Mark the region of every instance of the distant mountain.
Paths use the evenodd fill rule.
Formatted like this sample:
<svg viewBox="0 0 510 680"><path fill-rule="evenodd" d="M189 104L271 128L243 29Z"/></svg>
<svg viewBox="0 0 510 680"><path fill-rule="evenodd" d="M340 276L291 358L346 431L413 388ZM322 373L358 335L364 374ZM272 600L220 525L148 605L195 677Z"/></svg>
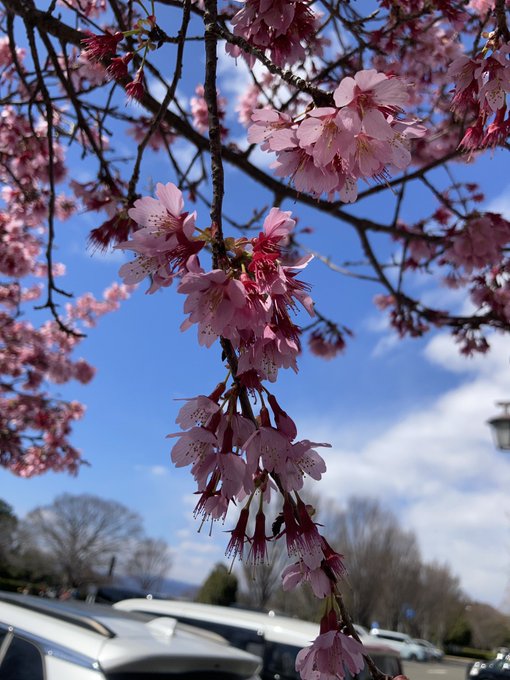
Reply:
<svg viewBox="0 0 510 680"><path fill-rule="evenodd" d="M183 599L193 599L200 586L169 578L166 578L162 580L158 591L147 591L156 596ZM144 593L136 579L130 576L123 576L119 575L114 578L112 585L136 591L141 595Z"/></svg>
<svg viewBox="0 0 510 680"><path fill-rule="evenodd" d="M193 599L201 586L172 579L164 579L162 586L162 590L167 594L174 597L179 597L185 599Z"/></svg>

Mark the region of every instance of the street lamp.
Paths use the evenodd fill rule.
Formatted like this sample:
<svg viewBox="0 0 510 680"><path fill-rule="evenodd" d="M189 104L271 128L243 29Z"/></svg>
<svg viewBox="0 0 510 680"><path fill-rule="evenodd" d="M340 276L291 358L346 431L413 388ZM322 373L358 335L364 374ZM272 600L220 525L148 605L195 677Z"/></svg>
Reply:
<svg viewBox="0 0 510 680"><path fill-rule="evenodd" d="M504 451L510 451L510 402L497 402L497 405L502 407L505 411L503 413L487 421L491 427L497 448Z"/></svg>

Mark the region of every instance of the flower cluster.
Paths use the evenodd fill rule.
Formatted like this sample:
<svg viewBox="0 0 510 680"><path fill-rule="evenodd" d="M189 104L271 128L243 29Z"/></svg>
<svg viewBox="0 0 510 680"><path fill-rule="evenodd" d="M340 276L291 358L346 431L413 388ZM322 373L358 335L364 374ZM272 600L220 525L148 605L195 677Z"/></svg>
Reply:
<svg viewBox="0 0 510 680"><path fill-rule="evenodd" d="M269 542L282 538L293 562L282 574L284 589L289 590L304 582L309 583L314 593L328 603L319 638L298 656L296 668L306 677L315 677L310 670L342 679L344 665L354 674L362 667L361 645L341 631L343 623L337 611L338 582L346 574L342 556L331 548L313 519L315 511L300 496L306 477L319 481L327 468L316 448L330 445L297 438L297 426L263 382L275 380L280 367L296 367L300 330L291 317L300 305L311 315L315 314L307 285L296 278L310 258L286 262L285 251L295 224L289 213L272 207L257 237L226 240L226 252L219 258L222 266L206 271L200 266L198 251L214 238L214 229L197 230L195 213L185 213L182 194L174 184L157 184L156 197L138 199L128 216L140 226L130 239L117 247L136 252L136 259L120 268L125 281L133 284L149 274L152 282L149 292L171 284L174 278L179 277L178 291L186 296L184 311L189 315L181 329L197 324L199 343L209 346L220 337L229 365L229 376L209 394L186 399L175 420L182 430L167 436L176 440L170 455L176 467L189 467L198 488L195 514L204 521L224 520L230 507L241 507L226 550L226 555L255 564L267 562ZM266 510L275 491L281 499L281 510L269 523ZM246 402L247 388L252 393L254 406Z"/></svg>
<svg viewBox="0 0 510 680"><path fill-rule="evenodd" d="M48 470L77 472L82 461L80 452L69 443L73 422L83 417L84 407L79 402L52 398L49 393L51 383L60 385L73 380L86 384L94 377L94 368L82 358L74 358L73 353L80 341L80 336L64 332L56 321L46 321L38 329L19 313L25 304L41 301L43 285L32 280L48 276L47 260L38 258L46 249L44 222L48 219L51 193L49 170L49 158L51 149L54 187L53 217L57 220L66 220L75 212L77 200L59 192L56 185L65 178L64 150L55 134L50 147L47 122L26 117L11 106L4 106L0 118L0 141L3 150L2 167L0 172L2 208L0 212L0 273L4 280L0 286L0 368L2 375L0 394L0 465L20 476L27 477L43 473ZM88 293L67 305L61 323L75 331L84 325L93 326L99 317L117 309L128 294L126 287L116 284L106 291L101 301ZM62 264L53 262L51 271L54 278L66 272ZM28 288L21 285L20 279L30 275L32 283ZM77 191L89 195L81 185L76 185Z"/></svg>
<svg viewBox="0 0 510 680"><path fill-rule="evenodd" d="M353 202L357 196L357 179L386 179L389 165L403 171L411 162L410 139L423 136L426 130L414 121L399 118L408 99L407 86L400 78L390 78L373 70L357 72L354 78L345 77L332 95L336 106L314 108L297 121L286 114L270 109L259 109L252 114L253 123L248 132L249 142L260 143L263 150L276 153L275 169L278 176L291 178L298 191L304 191L316 196L327 194L331 200L337 192L343 202Z"/></svg>
<svg viewBox="0 0 510 680"><path fill-rule="evenodd" d="M16 47L13 51L11 48L9 37L0 38L0 83L12 80L16 73L16 67L15 60L21 65L23 62L26 52L25 48Z"/></svg>
<svg viewBox="0 0 510 680"><path fill-rule="evenodd" d="M176 137L175 131L171 129L163 120L152 133L147 144L153 151L157 151L170 145L175 141ZM127 130L128 134L132 136L136 143L140 143L145 137L151 127L152 120L145 116L140 116Z"/></svg>
<svg viewBox="0 0 510 680"><path fill-rule="evenodd" d="M272 61L277 65L282 66L304 60L306 54L304 46L306 44L311 48L316 47L316 54L320 49L320 43L316 36L319 26L319 17L312 9L309 2L301 0L246 0L242 9L233 16L232 21L234 35L242 37L251 45L263 51L267 50ZM235 45L227 45L227 52L235 57L243 55L252 67L254 58Z"/></svg>
<svg viewBox="0 0 510 680"><path fill-rule="evenodd" d="M446 250L443 261L452 264L456 267L461 268L468 274L472 273L474 269L480 269L500 264L504 257L505 251L510 243L510 223L499 214L491 213L485 213L469 219L463 228L453 233L451 237L451 246Z"/></svg>
<svg viewBox="0 0 510 680"><path fill-rule="evenodd" d="M209 130L209 116L207 104L204 95L204 89L203 85L198 85L195 89L195 96L191 98L190 102L192 118L194 127L202 134L207 134ZM222 123L225 118L226 99L218 94L217 95L218 116L220 123L220 133L223 140L228 134L228 130Z"/></svg>
<svg viewBox="0 0 510 680"><path fill-rule="evenodd" d="M147 197L137 200L133 208L128 211L129 217L140 226L131 239L119 244L117 248L135 251L137 258L121 267L121 274L126 284L135 284L150 275L151 280L150 293L170 285L176 276L180 277L178 292L187 295L183 310L189 315L182 327L183 331L196 323L200 345L211 346L220 336L230 341L239 354L238 377L248 386L258 385L261 379L275 381L280 367L297 369L296 358L300 351L300 329L291 318L301 304L312 317L314 312L307 284L297 279L297 274L310 262L311 256L286 265L284 258L284 248L289 234L295 224L288 213L273 207L264 221L263 230L256 239L239 239L232 243L232 256L228 268L205 271L196 256L210 237L210 230L194 237L196 213L183 212L183 195L172 183L157 185L157 199Z"/></svg>
<svg viewBox="0 0 510 680"><path fill-rule="evenodd" d="M320 625L320 634L310 647L304 649L299 652L296 661L296 668L301 674L303 678L327 678L332 680L345 678L345 668L352 676L356 676L364 666L362 644L348 636L339 629L339 622L337 614L333 607L322 617Z"/></svg>
<svg viewBox="0 0 510 680"><path fill-rule="evenodd" d="M345 335L352 335L351 331L347 328L340 328L336 325L330 322L323 322L316 327L311 333L309 337L308 344L310 351L315 355L328 360L334 358L344 351L346 346Z"/></svg>
<svg viewBox="0 0 510 680"><path fill-rule="evenodd" d="M101 62L106 69L106 77L122 82L129 77L128 67L133 58L133 52L126 52L122 55L117 54L119 46L126 36L136 36L138 40L138 46L136 51L142 50L143 54L141 66L137 70L132 80L125 85L126 94L129 100L141 101L145 93L144 74L145 59L148 51L159 48L162 43L162 33L157 25L155 16L149 14L144 18L138 18L130 31L112 33L107 30L104 34L100 35L89 33L88 37L82 40L82 57L91 62Z"/></svg>
<svg viewBox="0 0 510 680"><path fill-rule="evenodd" d="M178 415L177 423L186 431L168 436L179 438L172 450L172 459L177 467L191 466L192 475L197 483L199 498L195 513L215 519L224 518L230 504L249 498L245 512L241 514L227 550L227 554L242 555L244 542L247 542L245 520L253 497L257 492L269 499L271 487L269 475L275 472L289 493L302 489L304 474L319 480L325 469L324 461L312 447L327 445L312 443L306 440L293 442L297 432L290 418L281 409L272 394L270 400L275 425L271 424L268 408L262 407L260 419L267 424L256 427L253 421L241 414L238 405L238 394L234 388L229 390L222 382L211 395L189 399ZM292 538L292 552L309 558L310 546L303 537L308 533L315 536L314 551L320 550L321 540L312 522L302 521L299 525L289 524L289 534ZM261 532L258 546L253 547L255 557L265 554L266 532ZM286 417L282 424L282 414Z"/></svg>
<svg viewBox="0 0 510 680"><path fill-rule="evenodd" d="M181 280L178 291L187 295L184 309L189 316L182 326L184 330L197 323L200 344L209 346L220 336L229 340L239 353L238 378L248 386L257 385L260 379L275 381L280 368L292 368L297 371L296 358L300 350L300 330L291 318L300 304L313 316L313 304L306 284L295 278L311 259L311 255L287 266L282 258L282 248L295 223L288 213L273 207L264 221L262 233L250 240L239 239L232 248L239 253L240 269L203 271L195 261Z"/></svg>
<svg viewBox="0 0 510 680"><path fill-rule="evenodd" d="M496 146L504 143L510 133L510 120L507 114L506 96L510 91L510 43L505 43L494 49L488 57L483 52L473 58L462 56L454 60L449 68L448 75L456 84L452 102L452 109L461 118L466 116L473 121L466 131L459 147L471 152L483 148Z"/></svg>
<svg viewBox="0 0 510 680"><path fill-rule="evenodd" d="M0 393L0 465L23 477L30 477L50 470L76 473L82 463L81 454L69 441L73 421L82 418L85 409L79 402L51 398L46 392L48 383L64 384L72 379L86 385L93 377L96 370L83 359L72 359L71 354L80 341L80 337L64 333L55 322L47 322L38 330L26 321L12 319L11 314L22 302L37 299L41 293L41 288L21 289L16 285L8 287L2 285L0 301L0 340L2 347L0 367L3 377ZM78 322L94 325L98 317L118 309L119 303L129 295L126 287L115 284L105 292L103 300L98 300L90 294L78 299L74 305L68 305L66 323L73 326Z"/></svg>
<svg viewBox="0 0 510 680"><path fill-rule="evenodd" d="M97 18L106 11L107 4L105 0L59 0L59 4L63 6L74 8L89 18Z"/></svg>
<svg viewBox="0 0 510 680"><path fill-rule="evenodd" d="M204 243L193 238L196 214L183 212L184 203L181 192L171 183L164 185L158 183L156 189L157 199L146 197L137 200L128 213L130 219L141 227L134 233L132 239L119 243L116 247L123 250L133 250L137 256L134 260L123 265L120 271L125 283L134 285L150 275L152 282L148 292L152 293L160 288L171 285L175 276L185 271L188 260L202 248Z"/></svg>

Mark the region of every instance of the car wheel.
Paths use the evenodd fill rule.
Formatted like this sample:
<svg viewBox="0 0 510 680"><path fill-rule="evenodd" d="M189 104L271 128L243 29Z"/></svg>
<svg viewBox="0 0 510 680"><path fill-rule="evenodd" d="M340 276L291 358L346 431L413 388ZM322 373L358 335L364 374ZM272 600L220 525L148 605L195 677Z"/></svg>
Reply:
<svg viewBox="0 0 510 680"><path fill-rule="evenodd" d="M409 660L413 661L417 661L418 659L416 655L415 654L411 654L409 657Z"/></svg>

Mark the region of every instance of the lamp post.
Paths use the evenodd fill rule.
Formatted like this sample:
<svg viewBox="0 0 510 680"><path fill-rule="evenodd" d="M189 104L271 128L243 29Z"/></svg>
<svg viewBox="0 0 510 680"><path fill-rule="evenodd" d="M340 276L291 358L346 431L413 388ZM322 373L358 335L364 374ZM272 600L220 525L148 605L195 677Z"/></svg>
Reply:
<svg viewBox="0 0 510 680"><path fill-rule="evenodd" d="M487 421L491 427L496 447L501 450L506 451L510 451L510 401L503 402L497 402L497 405L503 407L503 412Z"/></svg>

